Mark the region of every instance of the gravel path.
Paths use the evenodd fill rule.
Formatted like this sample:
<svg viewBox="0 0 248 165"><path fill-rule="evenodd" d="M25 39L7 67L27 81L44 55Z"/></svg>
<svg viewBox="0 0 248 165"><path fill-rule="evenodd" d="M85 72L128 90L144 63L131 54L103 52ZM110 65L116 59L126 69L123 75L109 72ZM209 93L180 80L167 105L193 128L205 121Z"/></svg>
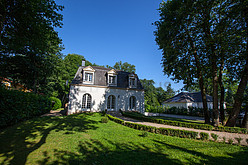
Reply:
<svg viewBox="0 0 248 165"><path fill-rule="evenodd" d="M209 136L212 141L211 133L214 133L218 135L218 140L216 140L220 142L223 141L223 137L226 137L226 142L228 142L228 139L232 139L234 143L238 143L236 139L234 138L242 138L241 144L247 146L248 146L246 139L248 139L248 134L246 134L230 133L226 132L212 131L196 129L191 128L181 127L167 125L154 123L141 121L139 120L134 119L122 116L114 116L126 121L131 122L144 125L151 126L159 128L161 127L166 128L170 128L174 129L185 130L199 132L199 133L202 132L209 133Z"/></svg>

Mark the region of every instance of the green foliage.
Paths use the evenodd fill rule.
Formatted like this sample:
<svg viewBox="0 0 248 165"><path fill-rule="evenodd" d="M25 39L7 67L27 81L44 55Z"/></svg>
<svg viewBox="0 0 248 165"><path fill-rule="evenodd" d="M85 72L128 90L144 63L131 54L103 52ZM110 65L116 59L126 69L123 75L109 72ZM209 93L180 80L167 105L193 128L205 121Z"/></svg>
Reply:
<svg viewBox="0 0 248 165"><path fill-rule="evenodd" d="M229 138L231 139L228 139L228 143L231 144L233 144L233 139Z"/></svg>
<svg viewBox="0 0 248 165"><path fill-rule="evenodd" d="M60 100L61 99L59 99L55 97L50 97L51 105L53 105L52 108L52 110L56 110L60 108L61 108L62 104Z"/></svg>
<svg viewBox="0 0 248 165"><path fill-rule="evenodd" d="M160 134L171 136L174 136L184 138L196 139L198 135L198 132L184 130L180 130L167 128L157 128L152 126L148 126L140 124L133 123L129 122L125 122L122 120L114 117L110 115L108 115L109 119L126 126L132 128L136 129L150 132Z"/></svg>
<svg viewBox="0 0 248 165"><path fill-rule="evenodd" d="M121 115L125 116L149 122L157 123L161 124L177 126L182 127L192 128L196 129L209 130L213 130L223 132L229 132L234 133L247 134L248 132L248 130L244 128L234 127L224 127L218 126L220 127L215 127L211 125L205 124L201 124L191 123L176 121L166 120L153 118L151 117L147 117L139 113L127 112L123 112L123 114Z"/></svg>
<svg viewBox="0 0 248 165"><path fill-rule="evenodd" d="M240 145L241 142L243 138L239 137L237 138L236 136L235 140L236 139L239 145Z"/></svg>
<svg viewBox="0 0 248 165"><path fill-rule="evenodd" d="M209 140L209 134L204 132L200 132L200 139L203 140Z"/></svg>
<svg viewBox="0 0 248 165"><path fill-rule="evenodd" d="M125 116L141 120L145 121L150 122L161 124L176 126L183 127L198 129L209 130L213 130L214 128L213 126L205 124L201 124L191 123L176 121L166 120L153 118L144 116L144 115L138 113L128 112L123 112L123 116Z"/></svg>
<svg viewBox="0 0 248 165"><path fill-rule="evenodd" d="M101 122L104 123L108 123L108 118L107 117L103 117L102 119L101 117Z"/></svg>
<svg viewBox="0 0 248 165"><path fill-rule="evenodd" d="M142 132L141 136L143 137L147 137L148 135L149 134L145 131L143 132Z"/></svg>
<svg viewBox="0 0 248 165"><path fill-rule="evenodd" d="M226 137L224 135L223 139L223 143L226 143Z"/></svg>
<svg viewBox="0 0 248 165"><path fill-rule="evenodd" d="M115 69L131 73L135 73L136 72L135 65L132 65L126 62L122 63L122 61L119 61L118 63L117 61L113 67L113 69ZM107 67L109 67L108 65Z"/></svg>
<svg viewBox="0 0 248 165"><path fill-rule="evenodd" d="M0 87L0 117L0 128L2 128L30 118L37 116L39 116L46 113L50 110L51 106L49 98L45 96L33 94L34 93L25 93L20 91L12 90L7 90L3 88Z"/></svg>
<svg viewBox="0 0 248 165"><path fill-rule="evenodd" d="M0 26L0 56L1 60L0 67L2 77L11 77L14 81L19 82L35 92L45 86L46 86L46 77L52 75L55 69L54 64L60 56L61 46L62 42L57 33L54 29L62 26L62 21L63 17L60 13L64 7L58 4L53 0L26 1L26 0L13 1L3 0L1 3L1 13Z"/></svg>
<svg viewBox="0 0 248 165"><path fill-rule="evenodd" d="M213 141L217 141L218 137L218 135L213 133L211 133L211 137L215 140Z"/></svg>

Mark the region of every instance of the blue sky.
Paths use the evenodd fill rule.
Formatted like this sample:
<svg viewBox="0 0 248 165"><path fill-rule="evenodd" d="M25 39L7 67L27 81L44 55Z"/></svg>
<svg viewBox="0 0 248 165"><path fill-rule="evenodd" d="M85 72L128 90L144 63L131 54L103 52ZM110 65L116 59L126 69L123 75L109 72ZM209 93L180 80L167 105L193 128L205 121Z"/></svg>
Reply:
<svg viewBox="0 0 248 165"><path fill-rule="evenodd" d="M155 42L155 38L153 33L156 29L152 23L160 19L158 9L162 0L92 0L56 0L57 4L64 5L64 9L62 13L64 17L62 29L56 29L63 41L64 47L63 54L73 53L82 55L91 62L100 65L108 65L113 66L118 61L127 62L136 66L136 72L140 79L152 79L156 82L155 86L161 86L164 88L170 82L175 90L179 90L183 87L183 83L175 83L163 74L161 64L162 54Z"/></svg>

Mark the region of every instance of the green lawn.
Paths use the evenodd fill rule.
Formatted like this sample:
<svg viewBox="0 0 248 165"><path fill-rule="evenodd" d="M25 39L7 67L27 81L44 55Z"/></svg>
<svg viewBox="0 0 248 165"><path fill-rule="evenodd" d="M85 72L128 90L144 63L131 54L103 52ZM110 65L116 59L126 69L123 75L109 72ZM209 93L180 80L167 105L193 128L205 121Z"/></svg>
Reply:
<svg viewBox="0 0 248 165"><path fill-rule="evenodd" d="M209 142L204 142L196 140L184 139L149 133L147 137L141 137L142 131L129 128L111 121L105 124L101 123L101 118L100 114L94 114L90 115L82 114L63 117L49 117L37 118L8 128L1 131L0 136L0 164L79 164L169 164L247 164L248 147L237 146L219 143Z"/></svg>

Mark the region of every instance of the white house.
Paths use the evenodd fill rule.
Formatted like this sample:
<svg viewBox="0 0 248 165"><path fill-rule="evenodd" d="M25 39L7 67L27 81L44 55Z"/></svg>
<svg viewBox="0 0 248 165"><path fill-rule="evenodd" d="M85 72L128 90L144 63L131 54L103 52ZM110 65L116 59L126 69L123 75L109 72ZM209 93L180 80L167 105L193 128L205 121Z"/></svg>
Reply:
<svg viewBox="0 0 248 165"><path fill-rule="evenodd" d="M68 110L68 114L77 113L83 111L94 111L92 112L107 110L107 111L132 110L138 111L144 114L144 90L141 84L137 75L135 74L113 69L106 68L102 67L92 66L84 66L84 62L82 62L82 66L80 66L71 84L69 98Z"/></svg>
<svg viewBox="0 0 248 165"><path fill-rule="evenodd" d="M167 100L163 103L163 106L172 107L182 107L187 108L192 107L203 108L203 106L201 92L189 93L186 92L182 92L178 94ZM206 94L207 101L207 105L209 109L212 109L213 107L213 100L211 96L207 95ZM225 109L225 104L224 107Z"/></svg>

